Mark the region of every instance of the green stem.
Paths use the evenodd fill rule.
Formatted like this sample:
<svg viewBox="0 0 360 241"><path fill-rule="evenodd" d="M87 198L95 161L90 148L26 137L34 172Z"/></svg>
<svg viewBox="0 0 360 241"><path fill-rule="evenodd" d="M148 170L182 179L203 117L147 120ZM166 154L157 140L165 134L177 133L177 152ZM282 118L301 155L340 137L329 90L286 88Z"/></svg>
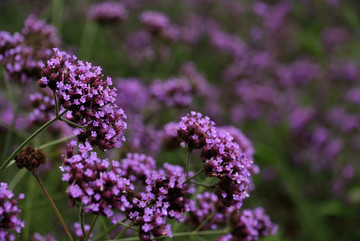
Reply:
<svg viewBox="0 0 360 241"><path fill-rule="evenodd" d="M9 188L10 190L14 190L15 187L20 181L28 172L26 169L19 169L9 184Z"/></svg>
<svg viewBox="0 0 360 241"><path fill-rule="evenodd" d="M53 123L61 118L61 116L67 112L67 110L65 110L57 116L53 118L53 119L46 123L37 130L20 145L7 159L2 165L0 168L0 174L3 170L16 155L32 140L40 133Z"/></svg>
<svg viewBox="0 0 360 241"><path fill-rule="evenodd" d="M92 53L93 47L94 41L95 43L96 35L98 30L98 26L93 22L91 21L87 21L84 28L81 39L80 46L80 56L83 58L90 58Z"/></svg>
<svg viewBox="0 0 360 241"><path fill-rule="evenodd" d="M69 240L74 241L74 240L63 219L59 211L56 206L51 197L48 193L46 189L41 181L37 175L37 174L32 172L33 176L35 177L42 189L45 195L49 201L54 210L60 221L65 231L69 238Z"/></svg>
<svg viewBox="0 0 360 241"><path fill-rule="evenodd" d="M186 179L183 183L184 184L191 181L193 179L204 172L204 169L201 170L196 173L191 177Z"/></svg>
<svg viewBox="0 0 360 241"><path fill-rule="evenodd" d="M190 181L190 183L194 184L195 185L207 188L211 189L215 187L217 184L209 185L207 185L200 183Z"/></svg>
<svg viewBox="0 0 360 241"><path fill-rule="evenodd" d="M38 147L36 148L43 149L50 147L54 145L59 144L63 142L65 142L77 136L75 135L70 135L72 136L68 136L51 142L49 142Z"/></svg>
<svg viewBox="0 0 360 241"><path fill-rule="evenodd" d="M192 232L196 233L202 229L200 228L202 228L212 219L216 212L215 211L213 212L209 215L207 216L205 220L203 220L203 222Z"/></svg>
<svg viewBox="0 0 360 241"><path fill-rule="evenodd" d="M74 127L80 128L84 130L85 127L84 127L73 122L69 120L64 118L60 118L60 120Z"/></svg>
<svg viewBox="0 0 360 241"><path fill-rule="evenodd" d="M85 237L84 237L83 241L88 241L88 240L93 229L99 216L100 215L96 215L93 219L89 230Z"/></svg>
<svg viewBox="0 0 360 241"><path fill-rule="evenodd" d="M79 220L81 227L81 229L83 237L85 237L86 234L84 226L84 208L83 203L80 207L79 214Z"/></svg>
<svg viewBox="0 0 360 241"><path fill-rule="evenodd" d="M188 176L190 161L190 156L191 152L188 150L187 160L186 163L186 168L185 166L186 172L186 180L188 180Z"/></svg>
<svg viewBox="0 0 360 241"><path fill-rule="evenodd" d="M132 227L132 224L128 225L129 224L124 223L121 221L120 221L117 223L125 227L134 231L138 232L138 230L137 229Z"/></svg>
<svg viewBox="0 0 360 241"><path fill-rule="evenodd" d="M119 224L116 224L109 227L109 228L99 235L97 236L92 240L97 241L103 240L104 237L114 230L120 226Z"/></svg>
<svg viewBox="0 0 360 241"><path fill-rule="evenodd" d="M53 94L55 102L55 111L57 117L59 113L59 107L57 97L55 91L53 91Z"/></svg>

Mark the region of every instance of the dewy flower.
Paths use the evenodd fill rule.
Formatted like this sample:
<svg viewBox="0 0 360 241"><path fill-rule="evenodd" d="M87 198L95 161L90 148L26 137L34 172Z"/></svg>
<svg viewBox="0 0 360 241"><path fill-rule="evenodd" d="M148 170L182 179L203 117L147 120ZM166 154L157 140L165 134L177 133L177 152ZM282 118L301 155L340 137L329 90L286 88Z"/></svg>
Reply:
<svg viewBox="0 0 360 241"><path fill-rule="evenodd" d="M101 215L111 218L114 218L114 210L119 210L124 211L125 209L130 207L130 203L126 202L126 192L135 189L128 179L121 177L122 170L118 162L114 161L111 162L106 159L101 159L97 157L97 153L92 151L91 145L87 142L84 144L78 144L79 150L78 154L74 154L73 150L77 143L73 141L68 148L67 156L63 156L64 160L63 166L61 168L63 171L62 180L66 182L70 185L67 189L67 194L71 202L70 204L73 205L77 202L83 203L85 212Z"/></svg>
<svg viewBox="0 0 360 241"><path fill-rule="evenodd" d="M92 20L96 21L102 24L117 23L122 21L126 19L128 15L128 14L124 6L120 3L108 1L109 2L105 2L94 4L90 7L90 9L88 13L88 18Z"/></svg>
<svg viewBox="0 0 360 241"><path fill-rule="evenodd" d="M20 233L21 229L25 227L25 222L19 219L18 215L21 211L19 209L17 205L19 199L24 199L24 194L19 194L18 198L13 198L14 196L13 192L7 189L9 184L1 182L0 185L0 241L15 240L15 236L14 232Z"/></svg>
<svg viewBox="0 0 360 241"><path fill-rule="evenodd" d="M77 60L75 56L71 56L64 52L62 52L55 48L53 57L47 61L47 66L42 69L42 77L38 82L40 87L48 87L55 92L60 103L65 109L70 111L72 117L71 121L84 127L86 130L79 129L77 134L80 141L88 140L90 144L98 146L102 150L107 150L116 147L120 147L122 141L124 141L123 130L127 128L124 120L126 116L122 109L115 104L116 93L116 89L112 87L112 80L108 76L104 81L100 66L94 66L90 63Z"/></svg>

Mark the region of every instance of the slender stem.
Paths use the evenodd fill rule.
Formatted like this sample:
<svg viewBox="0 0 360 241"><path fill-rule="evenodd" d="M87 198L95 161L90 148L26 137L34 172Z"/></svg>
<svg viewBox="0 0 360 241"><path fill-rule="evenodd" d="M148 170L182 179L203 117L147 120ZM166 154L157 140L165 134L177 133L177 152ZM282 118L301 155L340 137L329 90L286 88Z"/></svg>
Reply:
<svg viewBox="0 0 360 241"><path fill-rule="evenodd" d="M44 149L50 147L54 145L59 144L63 142L65 142L77 136L75 135L70 135L72 136L68 136L51 142L49 142L38 147L36 148Z"/></svg>
<svg viewBox="0 0 360 241"><path fill-rule="evenodd" d="M229 233L229 229L227 227L226 229L218 230L210 230L194 232L193 231L189 232L185 232L173 233L172 236L175 237L182 237L198 235L200 236L203 235L212 235L227 234ZM111 241L132 241L141 240L137 237L131 237L127 238L121 239L115 239ZM160 239L164 237L158 237L160 238L154 238L156 239ZM109 241L111 240L106 240Z"/></svg>
<svg viewBox="0 0 360 241"><path fill-rule="evenodd" d="M117 223L129 229L136 231L139 231L137 229L132 227L132 224L129 225L120 221Z"/></svg>
<svg viewBox="0 0 360 241"><path fill-rule="evenodd" d="M191 177L186 179L183 183L184 184L191 181L193 179L204 172L204 169L201 170L196 173Z"/></svg>
<svg viewBox="0 0 360 241"><path fill-rule="evenodd" d="M96 215L93 219L89 230L85 237L84 237L83 241L88 241L88 240L93 229L99 216L100 215Z"/></svg>
<svg viewBox="0 0 360 241"><path fill-rule="evenodd" d="M185 170L186 168L186 181L188 179L188 175L190 162L190 155L191 153L189 149L188 151L186 165Z"/></svg>
<svg viewBox="0 0 360 241"><path fill-rule="evenodd" d="M207 188L211 189L215 187L217 184L211 185L206 185L204 184L191 181L189 182L195 185Z"/></svg>
<svg viewBox="0 0 360 241"><path fill-rule="evenodd" d="M121 239L126 232L126 231L130 229L130 228L133 224L132 222L129 226L124 228L116 237L116 239ZM126 218L121 221L122 222L123 222L127 219Z"/></svg>
<svg viewBox="0 0 360 241"><path fill-rule="evenodd" d="M80 207L79 214L79 220L80 224L83 237L85 237L86 234L84 226L84 208L83 203Z"/></svg>
<svg viewBox="0 0 360 241"><path fill-rule="evenodd" d="M104 237L111 232L120 226L120 224L116 224L109 227L109 228L99 235L97 236L92 240L97 241L103 240Z"/></svg>
<svg viewBox="0 0 360 241"><path fill-rule="evenodd" d="M202 223L200 223L200 225L192 232L196 233L202 229L200 228L202 228L212 219L216 212L212 212L211 214L207 216L205 220L204 219Z"/></svg>
<svg viewBox="0 0 360 241"><path fill-rule="evenodd" d="M19 169L9 184L9 189L13 190L15 187L20 181L28 172L26 169Z"/></svg>
<svg viewBox="0 0 360 241"><path fill-rule="evenodd" d="M53 123L58 120L60 117L68 111L66 110L55 117L51 120L46 123L37 130L20 145L7 159L2 165L0 168L0 174L3 170L16 155L33 139L40 133Z"/></svg>
<svg viewBox="0 0 360 241"><path fill-rule="evenodd" d="M65 118L60 118L60 120L74 127L77 127L83 129L86 128L73 122Z"/></svg>
<svg viewBox="0 0 360 241"><path fill-rule="evenodd" d="M63 219L59 211L56 206L51 197L48 193L46 189L41 181L37 175L37 174L32 172L33 176L35 177L42 189L45 195L49 201L54 210L60 221L65 231L69 238L69 240L74 241L74 240Z"/></svg>
<svg viewBox="0 0 360 241"><path fill-rule="evenodd" d="M54 90L53 93L53 94L55 102L55 111L57 117L59 113L59 107L56 93L55 92Z"/></svg>

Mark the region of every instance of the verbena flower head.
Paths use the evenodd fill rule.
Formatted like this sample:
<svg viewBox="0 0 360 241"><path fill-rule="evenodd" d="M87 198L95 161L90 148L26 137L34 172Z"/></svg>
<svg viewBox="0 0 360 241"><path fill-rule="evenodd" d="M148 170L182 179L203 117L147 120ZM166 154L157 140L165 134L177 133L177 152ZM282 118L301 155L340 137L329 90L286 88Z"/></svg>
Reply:
<svg viewBox="0 0 360 241"><path fill-rule="evenodd" d="M73 150L77 143L73 142L69 145L67 154L63 156L64 161L61 168L63 171L62 180L70 184L66 192L71 202L70 204L75 205L78 201L84 205L84 211L87 213L91 213L105 216L110 218L114 217L114 210L118 210L125 211L125 208L130 208L130 203L126 202L126 192L135 189L129 180L120 176L123 171L120 167L119 163L115 161L110 162L106 159L101 159L97 157L97 153L92 151L91 145L87 142L84 144L78 144L79 150L78 154L74 154Z"/></svg>
<svg viewBox="0 0 360 241"><path fill-rule="evenodd" d="M56 93L60 103L65 109L70 111L72 116L72 121L83 126L86 130L78 130L78 138L83 141L87 140L93 145L97 145L101 150L105 150L120 146L125 139L122 133L126 126L125 120L126 116L122 109L117 107L115 103L116 93L116 89L112 87L111 77L107 77L104 81L100 66L93 66L88 62L85 63L77 58L55 48L53 57L47 61L47 66L42 69L42 77L38 82L40 87L48 87Z"/></svg>
<svg viewBox="0 0 360 241"><path fill-rule="evenodd" d="M24 82L30 80L35 79L40 77L41 68L44 64L45 60L51 56L52 52L51 48L58 46L60 43L55 26L47 24L44 20L38 20L34 15L30 15L25 21L23 30L19 33L17 32L12 35L10 33L2 31L0 33L0 62L5 68L10 79L15 80L20 80Z"/></svg>
<svg viewBox="0 0 360 241"><path fill-rule="evenodd" d="M122 172L121 176L125 177L129 179L133 182L141 180L144 184L147 177L150 173L151 171L155 169L156 166L155 161L152 157L137 153L128 153L126 157L126 158L121 159L121 164L120 164Z"/></svg>
<svg viewBox="0 0 360 241"><path fill-rule="evenodd" d="M229 219L230 215L234 210L234 207L225 207L220 201L216 194L209 192L205 192L201 194L196 195L197 205L192 206L186 221L187 224L194 228L198 227L201 224L210 216L212 217L200 230L213 230L218 228L218 226L225 225Z"/></svg>
<svg viewBox="0 0 360 241"><path fill-rule="evenodd" d="M154 98L160 103L168 107L185 107L191 105L192 101L192 91L191 87L189 83L186 79L172 78L164 82L158 80L154 81L150 87L150 95Z"/></svg>
<svg viewBox="0 0 360 241"><path fill-rule="evenodd" d="M0 240L4 241L7 240L15 240L15 233L20 233L21 229L25 227L25 222L19 219L18 215L21 211L17 205L19 199L24 199L24 194L19 194L18 198L14 198L13 192L7 189L9 184L1 182L0 185Z"/></svg>
<svg viewBox="0 0 360 241"><path fill-rule="evenodd" d="M36 232L31 238L30 240L33 241L57 241L57 239L50 233L45 235L41 235L41 234Z"/></svg>
<svg viewBox="0 0 360 241"><path fill-rule="evenodd" d="M161 133L162 141L162 145L165 147L170 149L179 147L181 143L181 139L178 137L178 133L177 131L179 128L179 123L177 122L170 122L165 125L164 125L163 129Z"/></svg>
<svg viewBox="0 0 360 241"><path fill-rule="evenodd" d="M277 233L278 227L277 225L272 223L268 215L266 215L264 209L260 207L253 210L244 210L240 213L234 212L231 218L232 228L231 234L232 236L232 240L237 241L245 241L243 240L250 241L257 240L262 237L270 235L274 235Z"/></svg>
<svg viewBox="0 0 360 241"><path fill-rule="evenodd" d="M179 124L178 135L188 146L190 150L196 149L200 149L206 145L206 138L214 134L214 130L215 122L211 121L209 117L205 116L203 117L201 113L199 113L192 111L191 113L181 118L181 120Z"/></svg>
<svg viewBox="0 0 360 241"><path fill-rule="evenodd" d="M128 14L124 6L120 3L109 1L98 3L91 5L90 9L88 13L88 18L102 24L117 23L122 21L126 19L128 15Z"/></svg>
<svg viewBox="0 0 360 241"><path fill-rule="evenodd" d="M216 133L216 135L206 139L206 144L202 150L201 157L204 163L204 170L206 175L210 177L216 177L220 179L220 181L217 192L219 197L225 206L231 206L233 205L240 209L242 204L242 200L248 196L248 188L250 181L250 174L248 167L251 163L241 150L238 144L233 141L233 137L227 132L220 132L222 131Z"/></svg>
<svg viewBox="0 0 360 241"><path fill-rule="evenodd" d="M153 11L147 10L149 11L145 11L142 13L141 14L139 18L141 23L145 25L149 30L150 32L154 34L158 34L170 24L170 22L167 16L161 12Z"/></svg>

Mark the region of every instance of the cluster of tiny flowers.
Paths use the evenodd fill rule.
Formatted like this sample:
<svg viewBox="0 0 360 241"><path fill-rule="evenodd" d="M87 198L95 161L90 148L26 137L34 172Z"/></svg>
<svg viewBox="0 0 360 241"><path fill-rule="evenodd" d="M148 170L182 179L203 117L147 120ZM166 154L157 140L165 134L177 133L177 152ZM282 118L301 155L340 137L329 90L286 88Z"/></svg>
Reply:
<svg viewBox="0 0 360 241"><path fill-rule="evenodd" d="M187 144L190 151L194 149L198 149L203 148L206 144L206 139L210 136L214 135L214 128L215 124L208 116L202 117L202 113L198 113L193 111L191 113L181 118L179 125L178 131L178 135L182 141L183 141Z"/></svg>
<svg viewBox="0 0 360 241"><path fill-rule="evenodd" d="M269 216L265 214L264 208L259 207L253 210L244 210L240 213L234 212L230 220L232 225L232 229L231 233L233 241L250 241L257 240L262 237L270 235L275 235L278 229L278 225L272 223Z"/></svg>
<svg viewBox="0 0 360 241"><path fill-rule="evenodd" d="M218 131L214 123L207 116L203 117L200 113L192 112L184 117L183 116L179 124L178 135L188 145L189 150L201 148L201 158L204 163L204 170L207 177L216 177L220 179L220 181L217 185L217 195L225 206L235 206L239 209L242 204L242 200L248 196L248 190L250 182L250 175L249 168L252 162L248 159L239 146L228 132L222 131Z"/></svg>
<svg viewBox="0 0 360 241"><path fill-rule="evenodd" d="M115 104L116 88L111 89L112 85L111 77L107 77L104 81L100 66L93 66L88 62L85 63L80 60L76 61L76 57L60 51L55 48L53 57L47 61L47 66L42 69L42 77L38 82L40 87L48 87L53 91L55 91L60 104L67 110L71 111L72 121L84 127L86 129L77 129L78 139L82 141L88 140L92 145L96 145L102 150L107 150L116 147L120 147L125 138L122 133L126 126L125 120L126 116L122 109Z"/></svg>
<svg viewBox="0 0 360 241"><path fill-rule="evenodd" d="M221 225L225 225L230 216L230 214L234 211L234 207L225 207L219 200L216 194L209 192L205 192L202 194L198 194L196 197L197 202L197 206L194 205L189 213L189 215L186 220L187 224L194 228L196 228L204 222L210 216L212 216L210 220L200 229L203 230L207 230L211 229L212 230L217 229Z"/></svg>
<svg viewBox="0 0 360 241"><path fill-rule="evenodd" d="M17 32L12 35L10 33L3 31L0 32L0 62L5 68L10 79L15 80L27 81L40 76L41 68L46 60L50 57L52 53L51 48L58 46L60 43L55 26L47 24L44 20L38 20L34 15L30 15L25 21L23 30L19 33Z"/></svg>
<svg viewBox="0 0 360 241"><path fill-rule="evenodd" d="M61 170L63 171L62 180L70 184L66 192L70 200L70 205L75 205L77 201L84 205L84 211L87 213L91 213L105 216L110 218L114 217L113 209L124 211L125 209L130 207L128 202L126 202L126 192L134 189L129 180L120 176L122 171L119 162L113 161L111 162L106 159L102 159L98 158L96 152L93 152L91 145L87 142L84 144L78 144L79 150L78 154L73 154L73 150L77 143L74 141L68 146L68 150L66 156L63 156L64 161Z"/></svg>
<svg viewBox="0 0 360 241"><path fill-rule="evenodd" d="M75 222L73 225L74 232L77 238L78 236L79 240L84 240L84 236L82 231L81 224L79 222ZM84 226L85 235L86 234L88 233L90 229L90 225L86 224ZM93 234L92 232L89 236L88 241L91 241L92 236L93 238Z"/></svg>
<svg viewBox="0 0 360 241"><path fill-rule="evenodd" d="M143 154L135 153L128 153L126 157L126 158L121 159L120 170L121 168L122 172L121 176L125 177L129 179L133 182L140 180L141 180L144 184L147 177L151 171L155 169L156 166L155 161L152 157Z"/></svg>
<svg viewBox="0 0 360 241"><path fill-rule="evenodd" d="M128 14L125 8L122 4L115 2L107 1L109 2L105 2L94 4L90 7L88 14L88 18L92 20L96 21L102 24L117 23L122 21L126 19L128 15Z"/></svg>
<svg viewBox="0 0 360 241"><path fill-rule="evenodd" d="M158 101L158 102L163 104L168 107L185 107L191 105L192 101L192 89L190 85L187 80L183 79L174 78L170 78L170 79L164 82L160 81L161 80L154 81L150 87L150 95Z"/></svg>
<svg viewBox="0 0 360 241"><path fill-rule="evenodd" d="M172 237L171 226L166 222L167 218L174 219L177 221L183 221L184 219L183 213L190 210L190 208L193 204L191 200L184 197L189 193L195 192L194 191L193 187L188 184L184 184L186 177L183 168L179 166L172 165L165 163L164 165L164 169L150 171L145 182L146 187L146 191L136 195L136 197L131 199L132 207L128 212L128 216L135 225L140 226L139 233L140 240L153 240L153 237L168 236Z"/></svg>
<svg viewBox="0 0 360 241"><path fill-rule="evenodd" d="M19 219L17 215L21 212L17 205L19 199L24 199L24 194L19 194L18 198L13 198L14 196L13 192L7 189L9 184L1 182L0 185L0 241L11 240L15 240L15 234L12 232L20 233L21 229L25 226L25 222Z"/></svg>

